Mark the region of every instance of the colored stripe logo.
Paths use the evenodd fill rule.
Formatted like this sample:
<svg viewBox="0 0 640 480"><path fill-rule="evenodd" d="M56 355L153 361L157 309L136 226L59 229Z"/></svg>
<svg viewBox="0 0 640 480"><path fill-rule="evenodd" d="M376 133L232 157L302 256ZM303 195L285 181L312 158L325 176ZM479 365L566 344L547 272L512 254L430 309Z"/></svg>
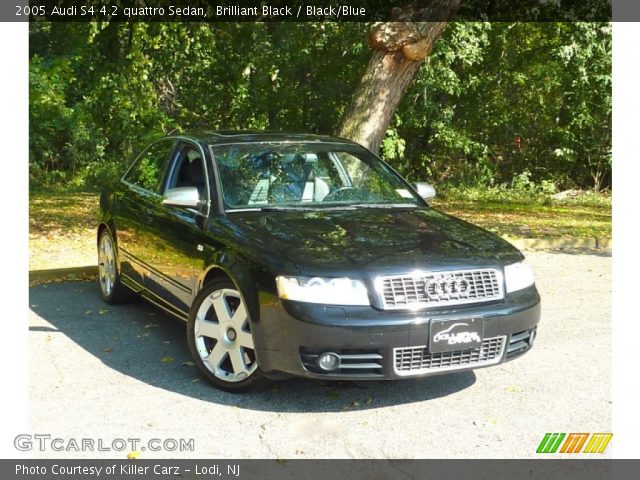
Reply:
<svg viewBox="0 0 640 480"><path fill-rule="evenodd" d="M536 451L540 454L569 453L567 454L578 453L603 454L606 449L612 437L612 433L571 433L567 435L566 433L546 433L543 438Z"/></svg>

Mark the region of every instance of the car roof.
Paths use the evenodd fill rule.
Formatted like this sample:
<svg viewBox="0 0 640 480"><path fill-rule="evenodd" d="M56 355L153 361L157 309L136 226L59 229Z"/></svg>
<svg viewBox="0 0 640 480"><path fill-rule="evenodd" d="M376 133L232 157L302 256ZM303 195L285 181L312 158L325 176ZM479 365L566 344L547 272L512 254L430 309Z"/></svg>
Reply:
<svg viewBox="0 0 640 480"><path fill-rule="evenodd" d="M324 143L338 143L348 145L359 145L349 140L333 136L301 133L291 133L257 130L238 130L234 131L230 130L210 131L204 131L186 132L178 134L168 135L168 137L185 137L200 141L212 145L219 145L233 143L268 143L272 142L276 143L281 142Z"/></svg>

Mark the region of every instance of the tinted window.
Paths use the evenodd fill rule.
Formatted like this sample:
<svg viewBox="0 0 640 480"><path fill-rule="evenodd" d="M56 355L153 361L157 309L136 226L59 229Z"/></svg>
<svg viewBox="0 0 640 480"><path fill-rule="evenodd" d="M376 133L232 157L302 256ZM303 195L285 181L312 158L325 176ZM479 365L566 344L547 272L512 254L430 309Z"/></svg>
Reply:
<svg viewBox="0 0 640 480"><path fill-rule="evenodd" d="M160 192L161 181L169 159L173 144L173 141L160 141L153 144L146 150L127 174L125 180L144 189L158 193Z"/></svg>
<svg viewBox="0 0 640 480"><path fill-rule="evenodd" d="M175 164L167 181L166 186L167 189L186 187L196 187L199 192L201 200L206 200L206 184L204 164L200 151L191 145L185 144L179 150Z"/></svg>
<svg viewBox="0 0 640 480"><path fill-rule="evenodd" d="M420 201L407 187L406 183L374 156L363 149L341 145L303 144L251 144L217 148L214 152L221 182L225 207L232 209L237 208L268 206L301 206L313 208L359 205L402 204L419 205Z"/></svg>

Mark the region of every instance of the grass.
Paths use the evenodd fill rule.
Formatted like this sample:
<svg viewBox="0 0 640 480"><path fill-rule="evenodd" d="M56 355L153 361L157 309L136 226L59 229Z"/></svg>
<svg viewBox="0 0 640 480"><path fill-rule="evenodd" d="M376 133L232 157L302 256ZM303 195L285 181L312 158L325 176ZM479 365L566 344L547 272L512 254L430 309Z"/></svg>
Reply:
<svg viewBox="0 0 640 480"><path fill-rule="evenodd" d="M541 238L545 237L562 238L611 237L611 205L587 205L573 204L569 202L546 204L509 201L498 201L482 200L478 201L439 199L433 202L433 206L453 215L483 227L502 236L506 236L514 238Z"/></svg>
<svg viewBox="0 0 640 480"><path fill-rule="evenodd" d="M543 196L528 197L519 195L465 193L458 192L447 192L432 202L434 207L483 227L500 235L515 238L539 238L543 237L566 238L611 237L611 199L606 196L585 196L562 201L555 201ZM95 230L98 219L98 193L89 191L71 191L61 188L33 189L30 193L29 244L30 250L30 270L92 265L96 262Z"/></svg>
<svg viewBox="0 0 640 480"><path fill-rule="evenodd" d="M32 270L91 265L96 263L96 251L95 230L98 218L98 206L99 194L95 192L69 191L58 188L30 190L29 201L29 248L30 252L29 269Z"/></svg>

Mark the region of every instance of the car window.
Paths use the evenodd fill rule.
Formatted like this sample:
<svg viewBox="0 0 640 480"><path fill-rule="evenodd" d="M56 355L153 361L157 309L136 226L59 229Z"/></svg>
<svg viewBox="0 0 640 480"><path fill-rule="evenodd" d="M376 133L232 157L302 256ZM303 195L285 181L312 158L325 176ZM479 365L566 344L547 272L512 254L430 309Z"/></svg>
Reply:
<svg viewBox="0 0 640 480"><path fill-rule="evenodd" d="M267 206L301 206L315 208L356 205L404 204L419 205L420 201L407 187L406 183L371 153L363 149L349 146L325 144L272 144L264 143L215 148L214 155L221 184L225 208L232 209Z"/></svg>
<svg viewBox="0 0 640 480"><path fill-rule="evenodd" d="M169 157L173 147L173 141L167 140L162 140L151 145L141 156L126 174L124 180L142 188L153 192L160 193L161 181L169 160Z"/></svg>
<svg viewBox="0 0 640 480"><path fill-rule="evenodd" d="M169 189L185 187L197 187L202 201L206 201L207 196L206 191L206 183L204 163L200 150L188 144L184 144L179 150L175 163L172 168L169 178L167 179L165 191Z"/></svg>

